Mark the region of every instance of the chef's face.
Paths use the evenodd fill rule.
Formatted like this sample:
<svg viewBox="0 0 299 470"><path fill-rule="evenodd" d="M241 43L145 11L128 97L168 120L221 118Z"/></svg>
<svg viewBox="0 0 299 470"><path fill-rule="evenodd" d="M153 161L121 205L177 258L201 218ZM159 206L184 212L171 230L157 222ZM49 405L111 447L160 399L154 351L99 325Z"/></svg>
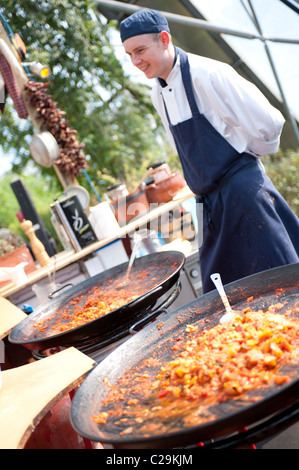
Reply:
<svg viewBox="0 0 299 470"><path fill-rule="evenodd" d="M170 40L170 36L165 30L161 33L157 34L146 34L133 37L126 40L123 43L126 52L131 58L132 63L135 66L145 74L147 78L162 78L166 80L172 68L174 57L174 49Z"/></svg>

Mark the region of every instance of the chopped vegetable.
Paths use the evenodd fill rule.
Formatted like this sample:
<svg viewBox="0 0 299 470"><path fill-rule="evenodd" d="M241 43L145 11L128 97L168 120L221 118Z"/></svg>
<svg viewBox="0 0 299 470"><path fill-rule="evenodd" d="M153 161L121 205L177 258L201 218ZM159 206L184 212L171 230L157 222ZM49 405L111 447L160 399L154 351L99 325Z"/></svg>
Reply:
<svg viewBox="0 0 299 470"><path fill-rule="evenodd" d="M264 388L284 386L298 372L294 353L299 343L299 319L274 313L275 308L269 308L266 312L248 310L241 316L237 316L230 322L224 325L219 324L209 329L199 329L196 322L185 326L187 341L180 337L179 348L173 346L178 344L177 338L169 339L169 350L173 353L170 361L152 359L153 371L159 362L155 374L144 374L143 366L133 368L134 380L131 371L120 379L120 382L114 385L101 404L101 412L109 410L109 417L105 425L110 423L110 413L115 426L115 411L126 417L126 428L119 428L120 435L136 433L140 436L147 436L151 429L153 433L163 433L179 429L183 426L193 426L215 419L217 409L222 403L234 400L256 401ZM294 367L285 368L286 364Z"/></svg>

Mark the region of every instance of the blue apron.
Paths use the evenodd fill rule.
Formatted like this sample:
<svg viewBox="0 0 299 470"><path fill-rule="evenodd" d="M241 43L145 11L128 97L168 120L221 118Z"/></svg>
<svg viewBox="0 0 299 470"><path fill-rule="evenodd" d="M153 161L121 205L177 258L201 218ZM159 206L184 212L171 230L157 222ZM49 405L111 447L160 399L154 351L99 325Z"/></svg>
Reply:
<svg viewBox="0 0 299 470"><path fill-rule="evenodd" d="M214 288L209 275L215 272L220 272L224 284L228 283L258 272L299 261L299 221L265 173L258 159L246 153L239 154L222 136L199 111L194 97L187 53L177 48L180 55L182 77L187 97L192 113L192 118L174 125L171 124L167 110L165 105L166 113L188 186L197 196L197 202L203 203L204 215L202 244L199 251L199 256L204 294Z"/></svg>

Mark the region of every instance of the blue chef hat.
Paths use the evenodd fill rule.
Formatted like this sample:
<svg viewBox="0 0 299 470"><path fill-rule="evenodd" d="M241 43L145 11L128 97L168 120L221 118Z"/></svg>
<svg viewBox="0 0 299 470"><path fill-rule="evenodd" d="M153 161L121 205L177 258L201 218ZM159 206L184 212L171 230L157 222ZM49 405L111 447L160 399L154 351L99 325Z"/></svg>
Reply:
<svg viewBox="0 0 299 470"><path fill-rule="evenodd" d="M140 10L124 20L120 24L120 33L122 42L129 38L143 34L158 33L162 31L166 31L170 33L168 23L165 17L159 12L154 10L147 10Z"/></svg>

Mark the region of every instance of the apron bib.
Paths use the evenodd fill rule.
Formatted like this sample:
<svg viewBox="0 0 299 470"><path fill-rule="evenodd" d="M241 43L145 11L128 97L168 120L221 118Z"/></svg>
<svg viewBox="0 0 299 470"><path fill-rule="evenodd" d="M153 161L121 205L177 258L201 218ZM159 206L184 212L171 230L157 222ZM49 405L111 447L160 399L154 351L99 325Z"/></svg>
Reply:
<svg viewBox="0 0 299 470"><path fill-rule="evenodd" d="M204 294L215 288L209 276L216 271L220 273L224 284L231 282L255 273L275 267L299 261L299 221L267 176L256 158L246 153L240 154L233 148L199 111L194 96L187 53L177 48L180 55L182 79L193 117L175 125L171 124L165 103L165 110L180 159L187 184L197 197L197 201L203 203L204 214L203 229L202 245L199 250L199 257Z"/></svg>

